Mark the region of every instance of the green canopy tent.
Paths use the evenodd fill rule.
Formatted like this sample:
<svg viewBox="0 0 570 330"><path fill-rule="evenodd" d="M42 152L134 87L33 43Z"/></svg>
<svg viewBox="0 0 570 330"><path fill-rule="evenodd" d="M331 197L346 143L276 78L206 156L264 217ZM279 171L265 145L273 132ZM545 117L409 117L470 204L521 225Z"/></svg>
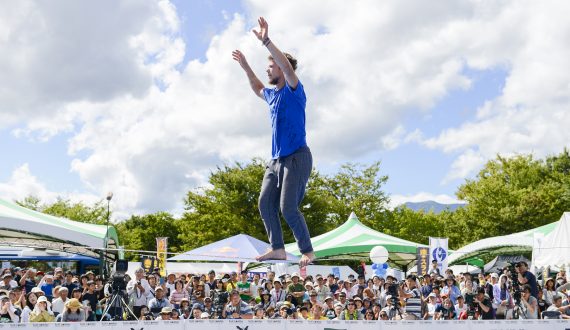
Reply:
<svg viewBox="0 0 570 330"><path fill-rule="evenodd" d="M491 260L495 257L501 255L531 255L533 247L533 237L535 233L540 233L546 235L554 230L559 221L517 233L501 236L486 238L469 244L464 246L450 254L448 263L451 265L462 264L470 264L482 267L481 262Z"/></svg>
<svg viewBox="0 0 570 330"><path fill-rule="evenodd" d="M101 253L105 253L110 260L115 260L117 255L117 248L119 243L117 232L113 226L98 225L79 222L42 213L31 210L14 203L0 199L0 245L19 246L41 248L78 254L91 257L99 258Z"/></svg>
<svg viewBox="0 0 570 330"><path fill-rule="evenodd" d="M393 267L407 270L416 259L417 247L426 247L425 245L419 244L391 236L374 230L366 226L352 213L346 222L338 228L326 233L312 238L311 240L315 254L319 260L357 260L368 259L370 251L373 248L380 245L385 247L389 253L388 263ZM295 242L285 246L286 251L294 255L300 256L301 254Z"/></svg>

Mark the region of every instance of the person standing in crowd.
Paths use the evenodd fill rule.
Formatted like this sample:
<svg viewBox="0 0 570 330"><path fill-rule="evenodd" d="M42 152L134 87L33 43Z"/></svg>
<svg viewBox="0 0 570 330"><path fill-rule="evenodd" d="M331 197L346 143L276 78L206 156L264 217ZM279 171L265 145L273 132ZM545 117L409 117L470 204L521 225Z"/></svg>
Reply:
<svg viewBox="0 0 570 330"><path fill-rule="evenodd" d="M16 309L11 302L8 296L4 295L0 295L0 323L19 323L20 319L20 318L16 313Z"/></svg>
<svg viewBox="0 0 570 330"><path fill-rule="evenodd" d="M251 284L248 280L248 274L246 270L242 270L240 274L240 281L238 281L236 285L237 289L240 293L240 298L245 302L249 302L251 299L253 295L251 288Z"/></svg>
<svg viewBox="0 0 570 330"><path fill-rule="evenodd" d="M44 296L40 296L37 301L36 305L30 315L30 322L52 322L56 319L49 307L49 303L48 299Z"/></svg>
<svg viewBox="0 0 570 330"><path fill-rule="evenodd" d="M133 311L135 315L140 315L140 308L145 305L147 305L147 297L150 291L150 287L147 280L144 277L144 268L140 267L135 270L135 277L128 282L127 287L127 293L129 298L133 300Z"/></svg>
<svg viewBox="0 0 570 330"><path fill-rule="evenodd" d="M446 278L445 282L445 286L442 288L441 293L444 294L448 295L448 296L451 300L453 305L457 303L457 297L462 294L457 286L457 284L455 278L451 275Z"/></svg>
<svg viewBox="0 0 570 330"><path fill-rule="evenodd" d="M515 268L516 272L517 270L519 283L522 285L528 284L530 288L531 295L536 299L538 298L538 287L535 275L528 271L528 265L525 261L521 261L516 264Z"/></svg>
<svg viewBox="0 0 570 330"><path fill-rule="evenodd" d="M312 168L312 155L306 141L305 118L306 97L303 84L299 80L296 74L297 62L291 55L281 52L268 35L268 22L262 17L258 19L260 31L254 31L256 36L268 50L270 54L267 72L269 79L269 84L276 88L265 88L264 84L259 80L249 65L244 55L238 50L232 52L233 59L237 61L246 74L253 92L269 104L272 127L272 158L266 168L259 198L259 210L268 235L271 248L268 252L257 257L257 261L270 260L286 260L281 222L279 216L280 211L294 234L301 256L298 266L303 267L312 262L315 258L306 221L299 209Z"/></svg>
<svg viewBox="0 0 570 330"><path fill-rule="evenodd" d="M406 319L415 320L421 319L422 302L420 290L417 287L417 280L415 275L408 275L406 278L407 289L405 292L402 286L398 286L400 297L404 299L406 302L405 310L406 314Z"/></svg>

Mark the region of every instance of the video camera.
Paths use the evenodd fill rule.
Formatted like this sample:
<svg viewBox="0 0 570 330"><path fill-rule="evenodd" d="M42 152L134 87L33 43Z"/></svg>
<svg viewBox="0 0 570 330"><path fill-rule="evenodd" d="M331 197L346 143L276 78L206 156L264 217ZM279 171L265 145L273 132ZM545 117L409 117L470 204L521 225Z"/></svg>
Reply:
<svg viewBox="0 0 570 330"><path fill-rule="evenodd" d="M119 259L115 263L115 270L112 274L110 280L110 287L113 293L125 291L127 284L125 280L125 276L128 269L128 261Z"/></svg>
<svg viewBox="0 0 570 330"><path fill-rule="evenodd" d="M473 317L475 314L476 310L476 306L474 302L476 295L475 293L466 293L465 296L465 303L468 307L467 313L468 317Z"/></svg>
<svg viewBox="0 0 570 330"><path fill-rule="evenodd" d="M521 301L522 293L521 287L518 278L518 274L519 272L516 266L517 265L509 264L506 268L510 277L513 292L512 295L516 305L519 305Z"/></svg>

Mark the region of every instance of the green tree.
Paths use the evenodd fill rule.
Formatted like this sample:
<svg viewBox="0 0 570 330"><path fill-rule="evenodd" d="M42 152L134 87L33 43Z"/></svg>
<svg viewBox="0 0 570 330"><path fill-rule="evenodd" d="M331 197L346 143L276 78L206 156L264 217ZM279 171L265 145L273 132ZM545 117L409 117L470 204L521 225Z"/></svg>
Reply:
<svg viewBox="0 0 570 330"><path fill-rule="evenodd" d="M87 205L82 202L72 202L67 199L59 198L52 204L43 204L40 199L34 196L29 196L20 201L16 201L16 203L24 207L40 212L76 221L94 224L106 224L107 218L107 209L106 204L102 201L100 201L91 206Z"/></svg>
<svg viewBox="0 0 570 330"><path fill-rule="evenodd" d="M158 212L156 213L139 216L135 215L124 221L117 224L116 226L120 239L122 245L124 245L126 250L151 251L156 251L156 237L168 237L168 248L169 252L179 252L182 244L179 237L181 224L181 220L177 220L170 214L166 212ZM138 259L140 253L127 252L126 257L131 260Z"/></svg>
<svg viewBox="0 0 570 330"><path fill-rule="evenodd" d="M548 157L544 160L536 160L530 155L521 155L508 158L499 156L495 159L488 162L474 180L468 180L458 188L457 196L468 203L464 210L456 214L458 221L463 221L464 234L468 242L491 236L503 235L533 228L558 220L563 212L570 209L570 183L569 179L570 161L568 150L559 155Z"/></svg>

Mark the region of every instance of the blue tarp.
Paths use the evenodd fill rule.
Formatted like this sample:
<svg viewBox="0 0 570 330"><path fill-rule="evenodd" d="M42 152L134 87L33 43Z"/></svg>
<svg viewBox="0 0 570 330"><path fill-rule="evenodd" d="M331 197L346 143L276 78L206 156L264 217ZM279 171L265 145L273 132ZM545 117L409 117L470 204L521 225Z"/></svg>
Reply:
<svg viewBox="0 0 570 330"><path fill-rule="evenodd" d="M240 234L204 246L175 256L168 259L168 261L209 261L232 262L256 262L255 257L264 253L270 248L269 244L245 234ZM289 262L294 263L298 262L300 258L291 254L287 253L287 260L270 260L265 262L269 263L282 262Z"/></svg>

